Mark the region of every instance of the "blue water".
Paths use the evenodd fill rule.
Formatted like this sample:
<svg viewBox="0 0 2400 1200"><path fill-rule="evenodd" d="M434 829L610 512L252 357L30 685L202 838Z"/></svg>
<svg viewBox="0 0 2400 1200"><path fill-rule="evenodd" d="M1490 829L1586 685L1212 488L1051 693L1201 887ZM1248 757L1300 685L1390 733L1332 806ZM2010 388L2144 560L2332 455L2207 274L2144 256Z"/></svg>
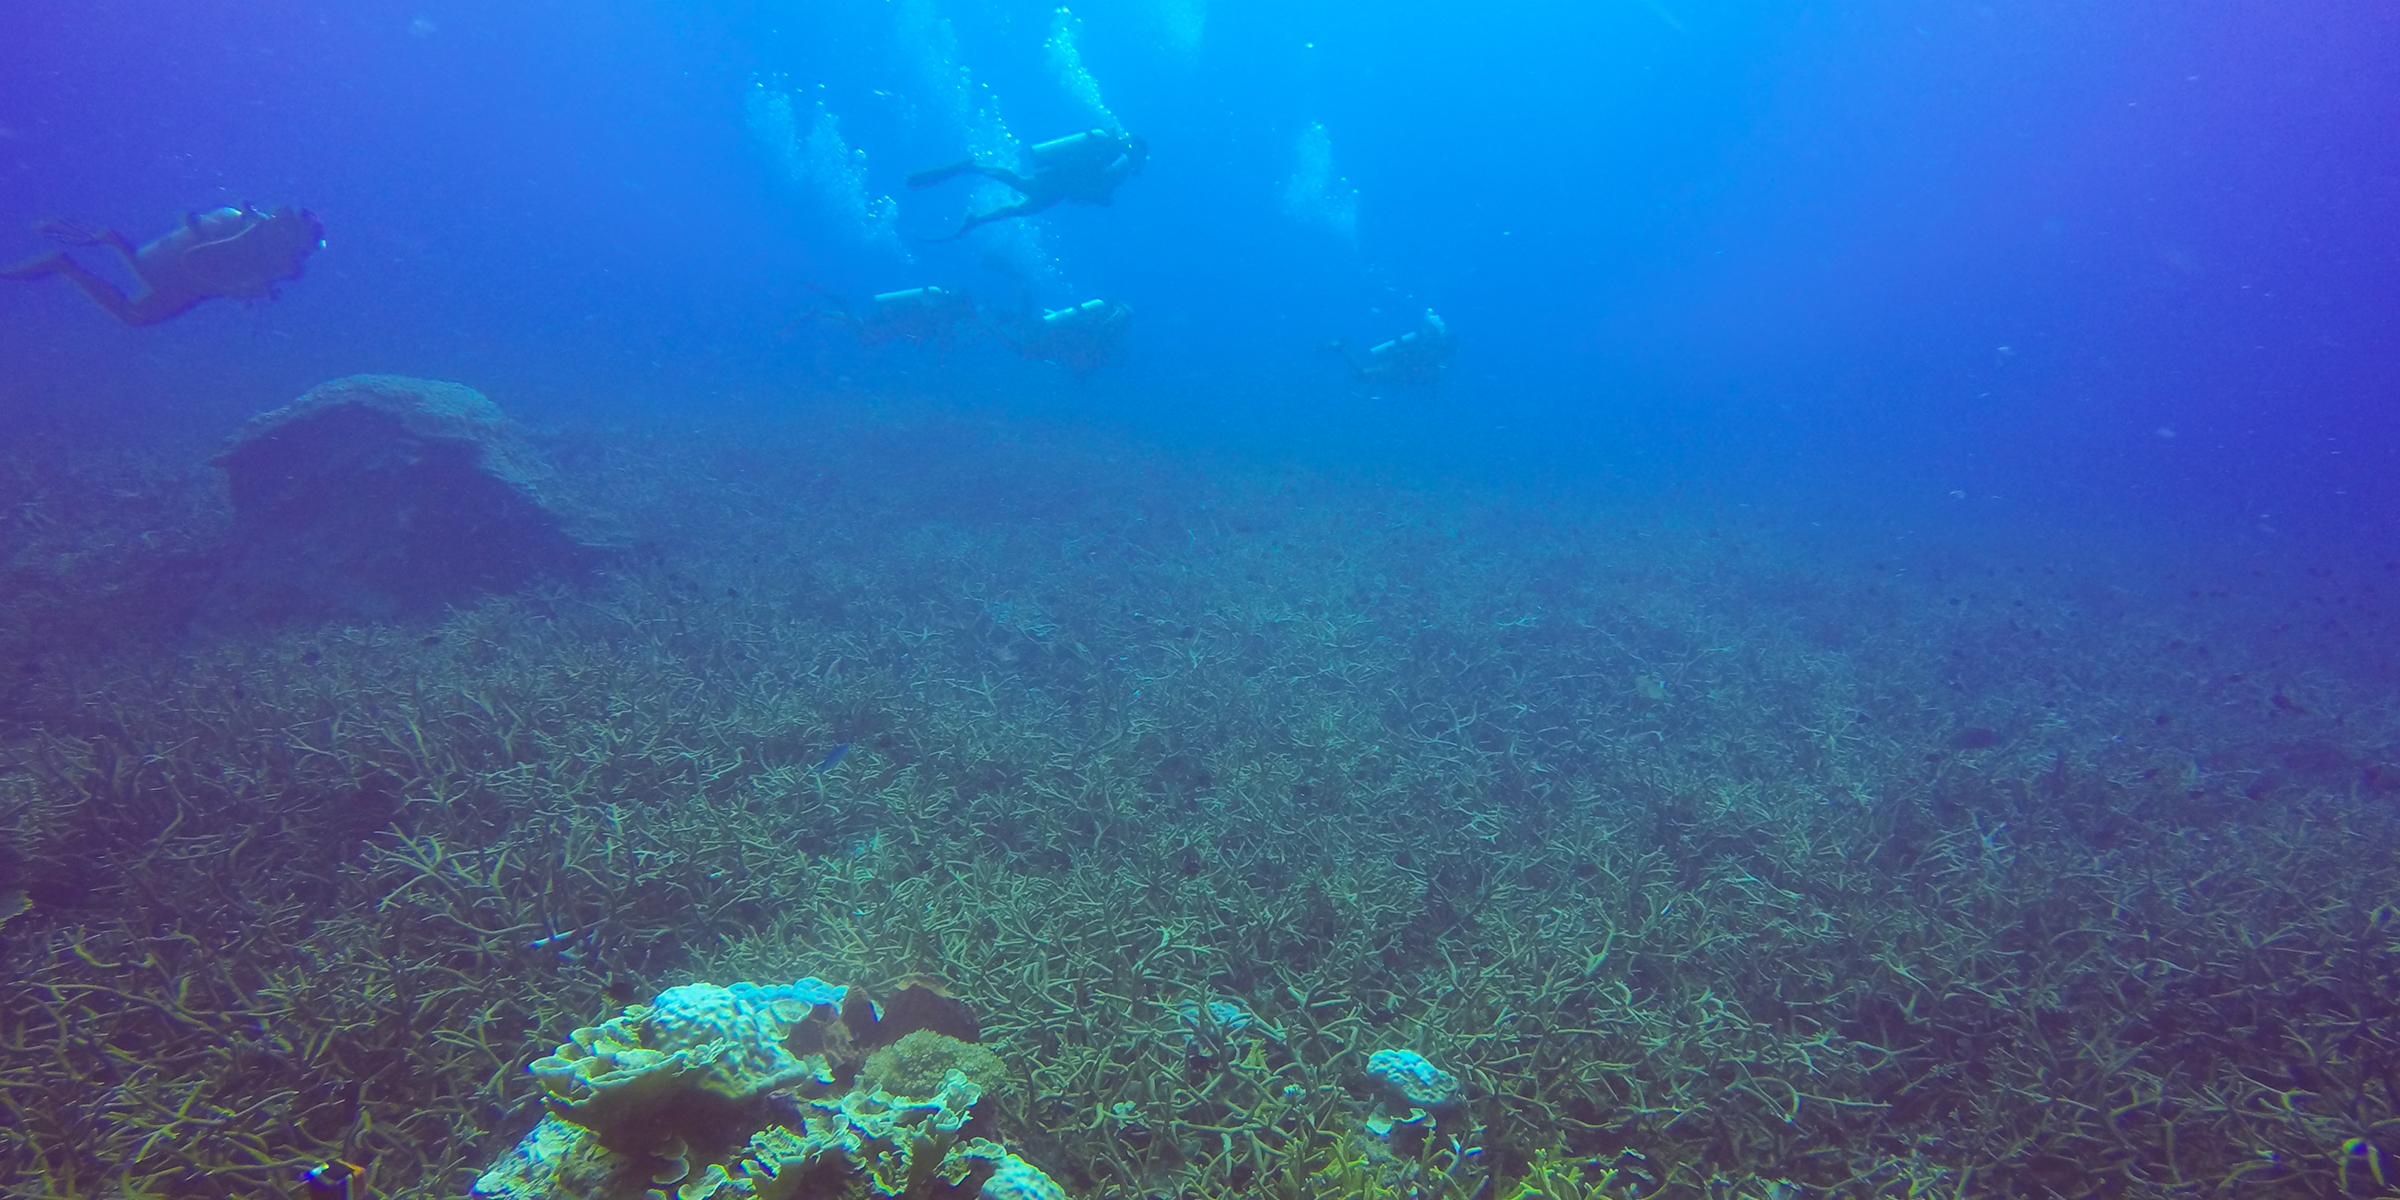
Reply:
<svg viewBox="0 0 2400 1200"><path fill-rule="evenodd" d="M326 220L330 245L281 301L247 310L219 302L158 329L118 330L59 285L0 287L0 401L21 414L56 408L218 428L332 375L372 369L471 382L523 417L788 407L838 387L915 386L1007 411L1048 406L1154 437L1504 479L1614 479L1862 514L2329 556L2382 554L2399 497L2388 402L2400 377L2400 149L2387 108L2400 83L2400 14L2379 5L1728 4L1339 5L1152 0L1079 6L1066 32L1046 3L323 5L274 0L228 8L108 4L0 17L0 258L37 250L35 220L70 215L150 237L187 208L241 202L306 204ZM821 302L930 282L1006 305L1118 298L1137 311L1121 355L1081 385L991 351L864 350L791 320ZM1093 100L1153 144L1151 164L1105 208L1069 204L994 236L929 246L975 203L964 183L911 193L901 177L1009 136L1029 143L1095 123ZM1460 346L1439 393L1364 397L1320 344L1389 338L1433 306ZM860 167L849 196L798 148L823 114ZM760 100L784 104L786 137L761 127Z"/></svg>

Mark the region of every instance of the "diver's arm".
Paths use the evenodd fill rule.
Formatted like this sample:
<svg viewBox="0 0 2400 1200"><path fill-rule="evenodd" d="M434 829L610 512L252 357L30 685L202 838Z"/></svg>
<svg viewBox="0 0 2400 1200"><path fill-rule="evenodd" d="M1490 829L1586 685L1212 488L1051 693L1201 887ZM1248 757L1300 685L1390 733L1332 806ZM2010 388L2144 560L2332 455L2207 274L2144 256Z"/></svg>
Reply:
<svg viewBox="0 0 2400 1200"><path fill-rule="evenodd" d="M4 268L0 268L0 279L22 281L32 281L45 278L60 271L60 263L68 260L63 251L52 251Z"/></svg>
<svg viewBox="0 0 2400 1200"><path fill-rule="evenodd" d="M906 185L912 189L920 189L937 185L959 175L973 171L977 164L970 158L954 164L914 173L906 177Z"/></svg>

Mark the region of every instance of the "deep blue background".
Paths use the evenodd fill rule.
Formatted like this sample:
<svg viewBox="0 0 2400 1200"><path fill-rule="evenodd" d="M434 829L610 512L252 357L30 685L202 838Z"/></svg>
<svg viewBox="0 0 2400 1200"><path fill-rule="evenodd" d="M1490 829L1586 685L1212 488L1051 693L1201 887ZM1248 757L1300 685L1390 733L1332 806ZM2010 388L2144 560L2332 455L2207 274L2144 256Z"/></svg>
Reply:
<svg viewBox="0 0 2400 1200"><path fill-rule="evenodd" d="M281 302L249 310L218 304L154 330L118 330L59 285L0 287L0 404L23 420L63 411L222 428L327 376L374 369L463 380L525 416L795 405L850 378L1132 424L1152 435L1489 476L1673 484L1737 498L1807 497L1836 510L2381 555L2400 505L2392 410L2400 369L2400 5L2315 3L1535 3L1511 5L1217 2L1197 50L1176 46L1155 3L1081 4L1084 55L1116 114L1153 141L1153 166L1106 209L1064 207L1042 221L1062 274L1037 298L1123 297L1140 315L1124 359L1082 386L992 352L865 354L815 332L778 333L825 288L851 295L932 281L1014 299L971 246L919 250L913 263L862 249L830 229L748 140L742 103L762 76L824 98L913 233L947 232L965 206L963 186L906 195L899 176L964 150L911 111L925 99L887 0L788 5L97 4L0 15L0 257L33 252L35 219L74 215L150 237L182 209L233 200L304 203L325 217L332 245ZM1049 4L944 2L960 54L1014 133L1037 140L1082 122L1042 62ZM1394 334L1432 304L1462 339L1452 384L1438 396L1361 397L1319 343ZM1300 129L1321 120L1361 201L1356 248L1281 211Z"/></svg>

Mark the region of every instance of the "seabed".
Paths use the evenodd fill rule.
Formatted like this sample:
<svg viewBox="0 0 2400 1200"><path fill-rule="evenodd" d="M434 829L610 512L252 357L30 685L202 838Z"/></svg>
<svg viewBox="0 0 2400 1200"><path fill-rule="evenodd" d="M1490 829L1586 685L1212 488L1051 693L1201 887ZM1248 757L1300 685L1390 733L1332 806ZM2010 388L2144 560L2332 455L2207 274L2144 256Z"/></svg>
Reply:
<svg viewBox="0 0 2400 1200"><path fill-rule="evenodd" d="M1001 1100L1017 1151L1080 1200L1892 1196L2364 1196L2386 1194L2395 1124L2395 693L2351 635L2375 627L2372 595L2333 584L2297 609L2203 579L1957 548L1873 553L1745 509L1697 514L1643 499L1576 503L1180 456L1065 430L1010 428L929 411L859 413L735 436L584 431L547 441L562 476L636 528L632 550L596 579L493 598L429 619L183 635L172 628L173 564L223 523L209 475L128 454L57 466L23 441L1 477L0 748L0 1194L20 1198L296 1196L298 1169L338 1155L373 1196L457 1196L545 1115L532 1063L580 1028L682 982L938 979L980 1015L983 1041L1016 1076ZM1371 1144L1370 1055L1406 1049L1458 1076L1466 1111L1399 1156Z"/></svg>

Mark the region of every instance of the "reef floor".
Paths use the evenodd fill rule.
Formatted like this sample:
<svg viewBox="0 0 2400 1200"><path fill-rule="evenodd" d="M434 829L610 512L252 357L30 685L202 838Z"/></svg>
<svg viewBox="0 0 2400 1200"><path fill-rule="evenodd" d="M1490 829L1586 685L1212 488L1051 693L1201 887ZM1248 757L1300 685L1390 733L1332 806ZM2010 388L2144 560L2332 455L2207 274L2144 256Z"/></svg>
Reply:
<svg viewBox="0 0 2400 1200"><path fill-rule="evenodd" d="M528 1063L620 1006L681 982L941 979L983 1016L983 1039L1021 1075L1008 1111L1025 1155L1077 1197L1494 1196L1528 1178L1594 1196L2370 1194L2400 1165L2394 953L2396 737L2388 623L2371 588L1831 532L1750 510L1602 496L1571 500L1166 453L1097 435L891 407L759 430L582 430L542 439L556 469L636 531L608 571L404 622L181 633L175 582L224 521L210 476L134 451L55 462L20 442L0 473L0 915L0 1191L13 1197L265 1195L325 1157L361 1163L375 1195L455 1195L544 1115ZM1401 1185L1344 1164L1370 1052L1411 1049L1457 1073L1469 1115L1453 1162Z"/></svg>

